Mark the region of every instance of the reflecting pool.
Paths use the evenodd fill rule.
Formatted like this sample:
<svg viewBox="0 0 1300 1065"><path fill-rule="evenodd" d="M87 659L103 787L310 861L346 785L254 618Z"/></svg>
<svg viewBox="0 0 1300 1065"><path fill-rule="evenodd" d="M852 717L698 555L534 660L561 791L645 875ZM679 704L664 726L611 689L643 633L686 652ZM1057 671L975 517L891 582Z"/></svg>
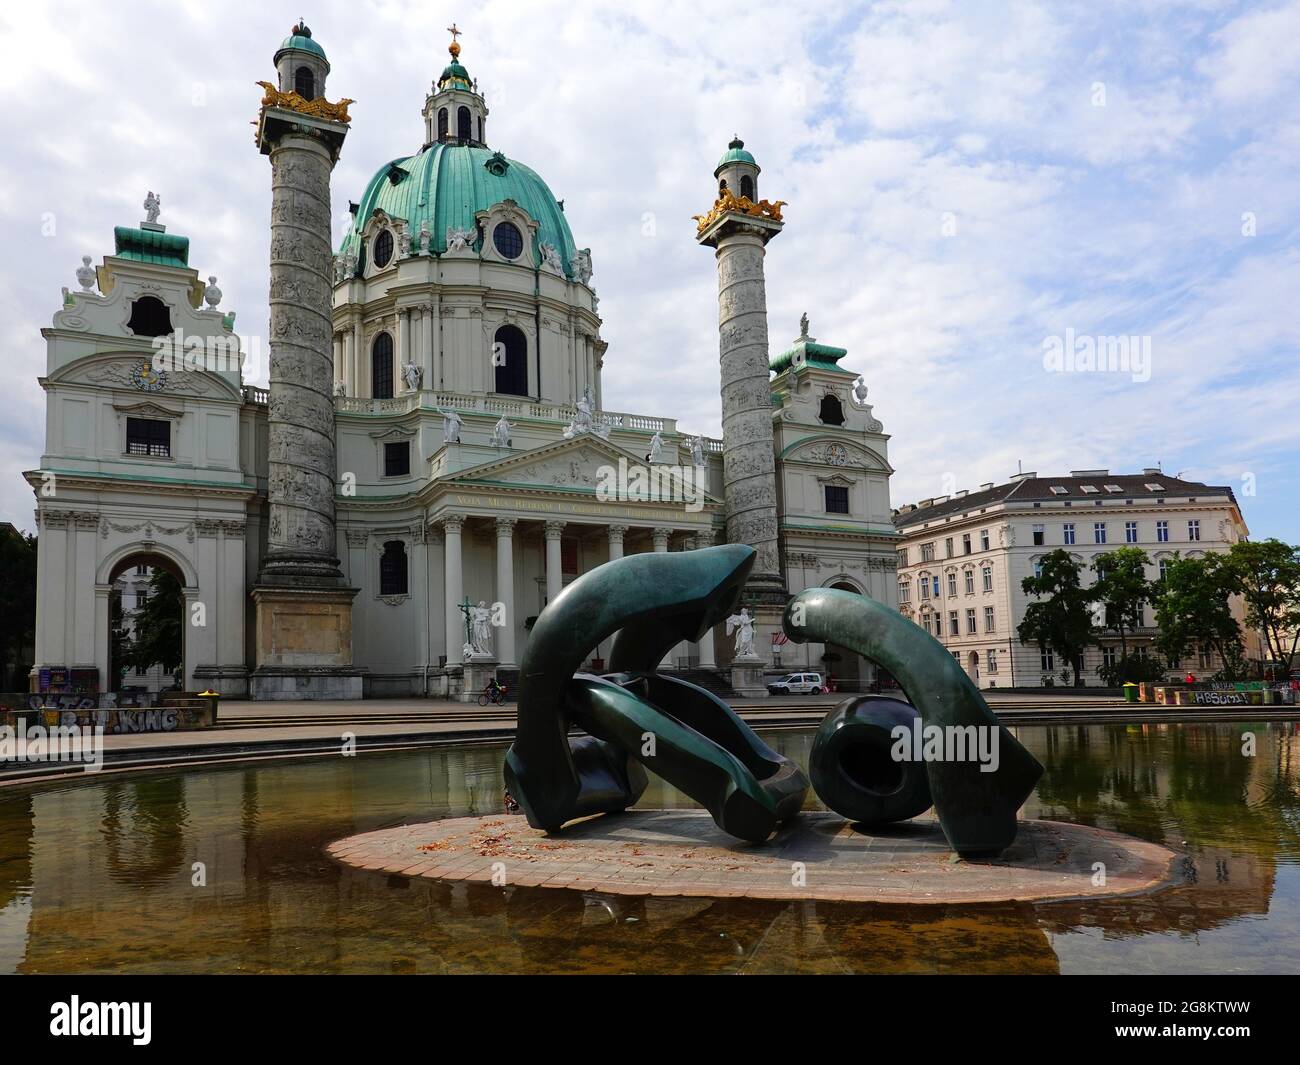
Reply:
<svg viewBox="0 0 1300 1065"><path fill-rule="evenodd" d="M324 856L323 845L346 835L405 822L501 811L503 746L477 746L109 777L89 776L32 790L0 790L0 972L474 973L479 972L1099 972L1103 973L1300 972L1300 724L1292 723L1023 727L1012 730L1046 767L1023 816L1091 824L1166 844L1184 855L1179 885L1148 896L1082 902L914 907L843 903L614 897L557 890L438 884L345 869ZM766 731L766 741L806 766L811 730ZM640 805L653 808L693 805L662 782L653 781Z"/></svg>

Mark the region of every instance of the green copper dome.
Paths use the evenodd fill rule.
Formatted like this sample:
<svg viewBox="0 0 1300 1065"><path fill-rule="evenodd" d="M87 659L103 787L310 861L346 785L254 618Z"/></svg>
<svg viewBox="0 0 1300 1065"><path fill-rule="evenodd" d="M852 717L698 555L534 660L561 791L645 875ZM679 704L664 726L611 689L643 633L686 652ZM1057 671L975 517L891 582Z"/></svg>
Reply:
<svg viewBox="0 0 1300 1065"><path fill-rule="evenodd" d="M451 63L442 71L437 83L440 90L451 88L459 88L472 91L472 83L468 71L457 59L453 59Z"/></svg>
<svg viewBox="0 0 1300 1065"><path fill-rule="evenodd" d="M738 138L734 138L729 144L728 150L721 158L715 168L715 178L720 170L730 164L738 162L751 165L761 172L755 159L751 153L744 149L744 141Z"/></svg>
<svg viewBox="0 0 1300 1065"><path fill-rule="evenodd" d="M312 39L311 31L305 24L300 22L293 27L290 36L286 37L277 52L276 59L278 60L279 54L287 50L294 49L313 53L325 59L325 54L321 46Z"/></svg>
<svg viewBox="0 0 1300 1065"><path fill-rule="evenodd" d="M447 227L463 231L476 229L475 214L510 198L539 223L533 246L533 262L541 263L540 244L551 244L558 249L567 277L573 277L572 261L577 249L564 213L547 185L531 168L486 148L436 142L412 157L398 159L381 167L367 185L351 227L339 247L339 254L360 252L360 232L377 209L407 221L413 253L418 253L420 225L427 219L431 234L430 249L435 255L445 252ZM482 233L474 247L482 248Z"/></svg>

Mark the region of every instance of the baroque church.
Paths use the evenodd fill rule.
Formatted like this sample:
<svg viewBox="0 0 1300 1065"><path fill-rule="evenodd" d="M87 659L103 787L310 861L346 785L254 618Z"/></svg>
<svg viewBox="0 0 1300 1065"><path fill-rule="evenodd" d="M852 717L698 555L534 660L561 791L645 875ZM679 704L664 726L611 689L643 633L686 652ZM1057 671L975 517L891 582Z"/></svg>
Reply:
<svg viewBox="0 0 1300 1065"><path fill-rule="evenodd" d="M760 165L736 138L702 185L696 239L718 258L723 438L710 439L662 414L607 410L601 375L618 371L618 350L602 334L594 255L574 237L563 204L534 169L506 155L509 115L499 139L453 33L451 59L426 96L416 151L382 163L355 202L342 244L329 248L329 175L352 117L325 97L328 57L305 25L297 25L275 53L276 82L265 82L257 143L272 165L270 388L244 381L246 347L215 281L191 266L190 241L159 222L161 198L150 192L144 222L115 228L113 250L97 267L87 255L44 333L47 440L39 469L29 472L39 523L39 601L32 687L46 670L69 670L103 692L121 683L110 674L110 595L123 573L161 567L183 587L183 686L239 698L473 697L489 674L512 681L539 612L577 576L622 555L748 541L759 551L744 624L677 645L662 667L746 694L765 694L764 674L804 669L833 674L845 690L870 681L873 667L845 649L783 642L779 615L787 597L811 586L838 586L896 606L896 533L891 521L887 438L842 350L801 332L790 344L769 346L762 268L766 245L784 226L780 203L759 199ZM589 664L599 672L607 643Z"/></svg>

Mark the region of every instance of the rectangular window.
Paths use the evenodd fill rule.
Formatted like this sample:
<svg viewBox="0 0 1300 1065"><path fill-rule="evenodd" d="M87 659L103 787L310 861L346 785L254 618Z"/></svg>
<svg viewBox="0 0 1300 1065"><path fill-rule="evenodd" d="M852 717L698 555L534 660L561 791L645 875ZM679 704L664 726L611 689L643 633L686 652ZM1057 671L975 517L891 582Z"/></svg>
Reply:
<svg viewBox="0 0 1300 1065"><path fill-rule="evenodd" d="M993 591L993 577L991 567L983 567L982 572L983 592L989 592Z"/></svg>
<svg viewBox="0 0 1300 1065"><path fill-rule="evenodd" d="M898 564L899 568L906 568L909 564L909 551L907 548L903 548L898 551Z"/></svg>
<svg viewBox="0 0 1300 1065"><path fill-rule="evenodd" d="M960 634L959 620L957 611L951 611L949 614L949 627L950 635L957 636Z"/></svg>
<svg viewBox="0 0 1300 1065"><path fill-rule="evenodd" d="M950 537L945 539L945 550L946 554L945 557L951 558L954 553L954 539Z"/></svg>
<svg viewBox="0 0 1300 1065"><path fill-rule="evenodd" d="M1210 650L1207 646L1203 645L1199 648L1198 655L1199 668L1206 671L1212 667L1212 654Z"/></svg>
<svg viewBox="0 0 1300 1065"><path fill-rule="evenodd" d="M410 475L410 445L408 440L407 441L384 443L384 475L389 477Z"/></svg>
<svg viewBox="0 0 1300 1065"><path fill-rule="evenodd" d="M849 492L847 486L825 485L825 497L826 511L830 513L849 514Z"/></svg>
<svg viewBox="0 0 1300 1065"><path fill-rule="evenodd" d="M1036 546L1043 546L1045 543L1045 526L1042 524L1035 524L1033 527L1033 544Z"/></svg>
<svg viewBox="0 0 1300 1065"><path fill-rule="evenodd" d="M934 598L936 599L940 598L940 577L936 574L932 579L932 585Z"/></svg>
<svg viewBox="0 0 1300 1065"><path fill-rule="evenodd" d="M1040 654L1040 662L1042 671L1047 674L1054 673L1054 659L1052 651L1045 651Z"/></svg>
<svg viewBox="0 0 1300 1065"><path fill-rule="evenodd" d="M911 585L910 581L901 581L898 586L899 592L899 599L900 603L905 603L910 602Z"/></svg>
<svg viewBox="0 0 1300 1065"><path fill-rule="evenodd" d="M995 612L993 606L986 606L984 609L984 632L991 633L995 631Z"/></svg>
<svg viewBox="0 0 1300 1065"><path fill-rule="evenodd" d="M1074 523L1064 523L1063 528L1063 543L1066 545L1075 545L1075 527Z"/></svg>
<svg viewBox="0 0 1300 1065"><path fill-rule="evenodd" d="M972 551L972 541L971 534L967 533L962 536L963 554L969 555Z"/></svg>
<svg viewBox="0 0 1300 1065"><path fill-rule="evenodd" d="M995 674L998 672L997 665L997 654L996 650L990 650L986 652L986 671L990 674Z"/></svg>
<svg viewBox="0 0 1300 1065"><path fill-rule="evenodd" d="M148 419L128 417L126 431L126 454L160 457L171 457L170 438L171 422L164 420Z"/></svg>
<svg viewBox="0 0 1300 1065"><path fill-rule="evenodd" d="M990 550L990 535L989 530L985 529L980 531L980 539L981 551L986 551Z"/></svg>
<svg viewBox="0 0 1300 1065"><path fill-rule="evenodd" d="M934 560L934 542L921 544L921 561L928 562Z"/></svg>
<svg viewBox="0 0 1300 1065"><path fill-rule="evenodd" d="M966 569L964 576L964 590L967 595L974 594L974 570Z"/></svg>
<svg viewBox="0 0 1300 1065"><path fill-rule="evenodd" d="M1200 541L1200 525L1199 520L1188 520L1188 537L1189 541Z"/></svg>
<svg viewBox="0 0 1300 1065"><path fill-rule="evenodd" d="M1129 521L1125 523L1125 542L1131 544L1138 542L1138 523L1135 521Z"/></svg>
<svg viewBox="0 0 1300 1065"><path fill-rule="evenodd" d="M1102 664L1106 667L1114 667L1116 660L1116 648L1112 645L1102 647Z"/></svg>
<svg viewBox="0 0 1300 1065"><path fill-rule="evenodd" d="M930 588L930 582L928 577L920 577L919 582L920 600L925 601L931 599Z"/></svg>
<svg viewBox="0 0 1300 1065"><path fill-rule="evenodd" d="M1106 533L1106 524L1103 522L1094 523L1094 542L1097 544L1106 544L1107 540Z"/></svg>
<svg viewBox="0 0 1300 1065"><path fill-rule="evenodd" d="M942 622L941 614L935 613L933 617L933 623L934 635L940 638L942 634L941 630Z"/></svg>
<svg viewBox="0 0 1300 1065"><path fill-rule="evenodd" d="M975 634L977 631L977 620L976 611L972 608L966 609L966 630L967 634Z"/></svg>
<svg viewBox="0 0 1300 1065"><path fill-rule="evenodd" d="M1167 577L1169 564L1169 560L1165 559L1161 559L1158 563L1159 571L1159 580L1164 581Z"/></svg>
<svg viewBox="0 0 1300 1065"><path fill-rule="evenodd" d="M956 574L951 572L947 574L948 597L955 597L957 594L957 587Z"/></svg>
<svg viewBox="0 0 1300 1065"><path fill-rule="evenodd" d="M1161 520L1156 522L1157 538L1157 542L1168 542L1169 539L1168 520Z"/></svg>

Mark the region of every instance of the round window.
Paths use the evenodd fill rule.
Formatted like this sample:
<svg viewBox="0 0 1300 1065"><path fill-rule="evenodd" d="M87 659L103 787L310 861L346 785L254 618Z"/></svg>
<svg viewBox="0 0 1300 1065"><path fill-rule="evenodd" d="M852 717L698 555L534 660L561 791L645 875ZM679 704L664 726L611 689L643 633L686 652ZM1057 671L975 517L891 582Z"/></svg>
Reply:
<svg viewBox="0 0 1300 1065"><path fill-rule="evenodd" d="M493 232L493 241L498 252L507 259L517 259L523 252L523 238L519 229L513 224L509 222L502 222L496 226Z"/></svg>
<svg viewBox="0 0 1300 1065"><path fill-rule="evenodd" d="M375 239L373 251L373 261L376 267L382 269L391 261L393 253L393 239L391 233L387 230L382 230Z"/></svg>

